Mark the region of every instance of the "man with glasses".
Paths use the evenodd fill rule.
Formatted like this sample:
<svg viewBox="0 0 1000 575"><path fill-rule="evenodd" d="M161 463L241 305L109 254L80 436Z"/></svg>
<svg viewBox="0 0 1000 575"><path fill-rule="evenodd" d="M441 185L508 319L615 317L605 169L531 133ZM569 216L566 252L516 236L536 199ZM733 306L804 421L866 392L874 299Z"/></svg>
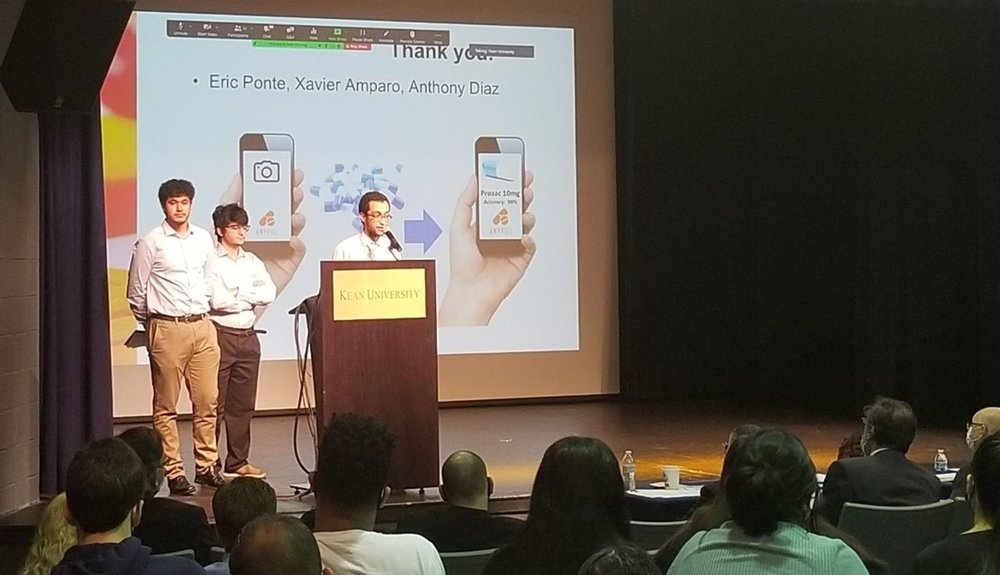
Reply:
<svg viewBox="0 0 1000 575"><path fill-rule="evenodd" d="M213 213L213 222L218 243L216 250L209 259L209 276L211 284L210 317L216 327L221 355L218 376L218 402L216 436L217 442L222 428L225 424L227 452L223 473L225 477L243 477L266 478L266 473L248 462L251 438L251 421L255 408L261 352L259 339L254 327L257 317L257 312L274 301L276 294L276 287L261 260L252 253L243 249L248 229L248 213L236 203L217 206Z"/></svg>
<svg viewBox="0 0 1000 575"><path fill-rule="evenodd" d="M977 411L966 425L966 442L971 454L975 451L985 438L1000 430L1000 407L986 407ZM951 497L967 497L966 488L966 480L971 471L971 459L965 463L956 474Z"/></svg>
<svg viewBox="0 0 1000 575"><path fill-rule="evenodd" d="M401 246L389 235L389 225L392 219L390 203L385 195L379 192L372 191L364 194L361 198L359 204L359 217L361 221L362 227L359 233L344 240L336 246L333 256L333 260L388 261L394 261L400 259Z"/></svg>
<svg viewBox="0 0 1000 575"><path fill-rule="evenodd" d="M818 512L833 525L837 525L844 502L851 502L887 506L906 506L933 503L940 499L941 485L939 479L929 470L909 460L905 455L915 437L917 426L916 416L908 403L890 398L878 397L864 409L861 447L865 456L834 461L827 471L821 495L817 502Z"/></svg>

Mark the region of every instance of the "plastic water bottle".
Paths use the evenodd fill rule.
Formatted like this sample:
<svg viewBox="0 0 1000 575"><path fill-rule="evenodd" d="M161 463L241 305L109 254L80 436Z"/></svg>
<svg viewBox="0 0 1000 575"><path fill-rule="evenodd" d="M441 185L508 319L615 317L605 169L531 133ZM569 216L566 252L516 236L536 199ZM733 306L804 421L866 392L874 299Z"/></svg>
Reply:
<svg viewBox="0 0 1000 575"><path fill-rule="evenodd" d="M636 489L636 464L631 450L626 450L621 461L622 473L623 480L626 490L633 491Z"/></svg>
<svg viewBox="0 0 1000 575"><path fill-rule="evenodd" d="M944 449L938 449L933 461L934 471L937 473L947 472L948 468L948 460Z"/></svg>

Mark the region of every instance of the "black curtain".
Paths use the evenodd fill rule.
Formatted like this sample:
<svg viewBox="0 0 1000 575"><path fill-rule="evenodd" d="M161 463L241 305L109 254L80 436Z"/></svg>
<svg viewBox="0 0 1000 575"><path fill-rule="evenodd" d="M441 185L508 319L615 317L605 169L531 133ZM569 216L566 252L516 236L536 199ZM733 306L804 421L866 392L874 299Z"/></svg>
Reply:
<svg viewBox="0 0 1000 575"><path fill-rule="evenodd" d="M998 266L1000 262L1000 26L996 8L870 3L809 3L784 0L684 2L676 0L636 0L615 3L622 389L626 398L675 400L718 397L836 413L854 413L877 393L911 401L923 423L957 424L982 404L1000 405Z"/></svg>
<svg viewBox="0 0 1000 575"><path fill-rule="evenodd" d="M41 222L41 288L40 493L54 494L62 490L67 467L74 454L89 440L112 435L112 401L107 272L100 120L99 114L87 115L43 113L39 115Z"/></svg>

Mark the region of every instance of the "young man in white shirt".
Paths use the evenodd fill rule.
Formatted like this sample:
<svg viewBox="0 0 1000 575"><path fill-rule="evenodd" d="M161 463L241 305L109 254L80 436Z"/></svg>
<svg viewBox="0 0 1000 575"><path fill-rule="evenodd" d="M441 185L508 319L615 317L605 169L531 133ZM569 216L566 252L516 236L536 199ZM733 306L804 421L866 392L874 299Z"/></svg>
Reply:
<svg viewBox="0 0 1000 575"><path fill-rule="evenodd" d="M314 535L318 543L323 564L334 573L350 575L386 574L403 575L444 575L445 571L437 550L427 539L415 534L383 534L374 531L377 511L390 492L386 483L395 439L387 427L370 417L353 413L344 413L333 416L327 426L320 446L314 483L317 505L315 519Z"/></svg>
<svg viewBox="0 0 1000 575"><path fill-rule="evenodd" d="M247 477L266 478L265 472L249 463L251 421L255 407L261 352L259 338L254 328L257 310L272 303L276 295L276 287L262 262L256 255L243 249L249 227L247 212L236 203L217 206L213 213L213 223L219 244L209 260L209 272L211 288L210 317L216 326L221 356L218 377L219 396L216 435L218 440L223 424L226 429L227 454L222 474L227 477Z"/></svg>
<svg viewBox="0 0 1000 575"><path fill-rule="evenodd" d="M386 196L379 192L373 191L363 194L359 202L359 215L362 225L361 232L342 241L336 246L333 256L333 260L364 261L395 261L401 258L401 247L391 236L389 226L392 218L390 202Z"/></svg>
<svg viewBox="0 0 1000 575"><path fill-rule="evenodd" d="M219 350L214 324L208 319L209 291L206 268L214 247L209 232L189 223L195 190L189 180L171 179L160 185L158 196L166 220L135 243L128 275L127 300L136 320L145 326L153 386L153 426L163 439L165 471L171 493L177 495L191 495L196 490L186 478L180 452L180 441L176 422L178 397L183 382L187 387L193 408L193 435L196 470L195 483L217 488L225 481L216 468L218 457L215 433Z"/></svg>

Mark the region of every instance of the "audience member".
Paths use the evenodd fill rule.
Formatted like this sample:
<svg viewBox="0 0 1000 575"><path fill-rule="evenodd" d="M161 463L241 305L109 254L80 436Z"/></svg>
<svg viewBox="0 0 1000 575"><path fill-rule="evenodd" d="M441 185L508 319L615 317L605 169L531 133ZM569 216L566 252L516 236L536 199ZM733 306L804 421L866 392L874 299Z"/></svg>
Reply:
<svg viewBox="0 0 1000 575"><path fill-rule="evenodd" d="M444 574L444 568L437 551L429 541L416 534L382 534L373 531L378 509L391 492L387 484L390 460L396 439L384 425L367 416L347 413L333 416L327 426L319 449L315 482L317 505L315 517L315 537L318 542L323 564L337 574L391 573L396 574Z"/></svg>
<svg viewBox="0 0 1000 575"><path fill-rule="evenodd" d="M547 449L538 468L531 494L529 514L524 528L512 543L497 550L485 568L484 574L517 574L575 575L588 557L606 546L620 544L627 540L629 532L629 518L625 508L625 491L617 459L605 443L597 439L573 436L558 440Z"/></svg>
<svg viewBox="0 0 1000 575"><path fill-rule="evenodd" d="M196 559L200 564L205 565L211 562L211 548L219 543L202 507L166 497L156 497L164 481L164 458L163 445L158 433L149 427L134 427L123 432L118 436L133 449L143 464L145 471L145 486L143 497L142 520L133 530L134 535L155 554L170 553L189 549L194 551Z"/></svg>
<svg viewBox="0 0 1000 575"><path fill-rule="evenodd" d="M34 537L28 551L27 557L19 575L49 575L53 568L62 558L66 550L77 543L76 529L67 521L66 510L66 498L65 493L60 493L47 504L35 531Z"/></svg>
<svg viewBox="0 0 1000 575"><path fill-rule="evenodd" d="M966 427L966 443L971 453L974 454L978 446L984 439L1000 430L1000 407L985 407L974 414ZM957 473L953 485L951 497L967 497L966 479L971 472L971 459L968 459L961 467Z"/></svg>
<svg viewBox="0 0 1000 575"><path fill-rule="evenodd" d="M660 571L647 553L643 550L630 544L620 544L615 546L610 546L600 550L588 558L580 567L577 575L660 575Z"/></svg>
<svg viewBox="0 0 1000 575"><path fill-rule="evenodd" d="M725 457L732 445L748 436L752 435L758 432L762 429L759 425L753 424L742 424L733 429L730 433L727 440L723 445L723 456ZM692 513L701 507L712 503L720 493L721 481L707 483L703 485L700 491L699 498L692 509Z"/></svg>
<svg viewBox="0 0 1000 575"><path fill-rule="evenodd" d="M810 502L817 489L815 469L804 446L798 438L787 432L775 429L763 431L748 438L734 447L724 485L725 498L733 519L717 528L695 534L683 547L668 571L668 575L678 575L725 572L726 566L738 561L740 573L764 573L797 575L803 573L847 575L867 575L867 571L857 554L842 541L814 534L806 529L810 511Z"/></svg>
<svg viewBox="0 0 1000 575"><path fill-rule="evenodd" d="M442 466L440 492L442 499L449 504L446 508L415 512L401 518L397 524L396 533L414 533L424 536L441 552L455 552L497 548L510 542L523 526L524 522L517 519L490 515L488 508L488 501L494 487L493 479L488 476L485 463L479 455L470 451L457 451L449 456Z"/></svg>
<svg viewBox="0 0 1000 575"><path fill-rule="evenodd" d="M277 502L275 490L262 479L247 477L239 477L217 489L211 501L218 535L225 549L226 553L222 560L206 566L206 572L212 575L230 575L229 563L234 544L243 527L251 521L261 516L275 514L277 510Z"/></svg>
<svg viewBox="0 0 1000 575"><path fill-rule="evenodd" d="M290 516L269 514L257 517L247 524L236 539L230 560L230 567L233 575L318 575L324 572L317 543L312 534L298 519Z"/></svg>
<svg viewBox="0 0 1000 575"><path fill-rule="evenodd" d="M864 430L858 430L843 439L838 449L837 459L845 459L857 457L862 457L865 455L861 447L861 438Z"/></svg>
<svg viewBox="0 0 1000 575"><path fill-rule="evenodd" d="M128 444L118 438L107 438L92 443L75 455L68 468L66 477L67 519L77 528L78 544L67 550L62 560L52 571L52 575L146 575L167 574L180 575L204 573L203 568L190 559L151 556L151 550L131 535L133 526L140 521L142 506L142 496L146 488L146 473L141 461Z"/></svg>
<svg viewBox="0 0 1000 575"><path fill-rule="evenodd" d="M749 437L760 432L761 428L757 426L740 426L730 434L730 439L724 447L724 458L719 482L722 487L718 494L708 499L708 503L697 507L687 522L669 539L664 543L654 556L654 561L662 571L666 571L675 559L680 550L695 533L719 527L731 518L729 507L725 500L725 493L724 486L739 446ZM700 498L705 499L704 489ZM742 430L745 432L737 434L736 430Z"/></svg>
<svg viewBox="0 0 1000 575"><path fill-rule="evenodd" d="M964 533L933 544L919 554L915 563L915 575L981 575L997 536L994 529L1000 521L1000 434L992 434L982 440L974 453L971 465L971 475L968 480L969 503L973 509L974 526Z"/></svg>
<svg viewBox="0 0 1000 575"><path fill-rule="evenodd" d="M861 442L865 457L842 459L833 462L828 469L817 507L822 516L832 524L837 524L844 502L852 502L888 506L919 505L939 501L941 489L940 481L932 472L910 461L905 456L916 434L917 419L909 404L895 399L880 397L864 409L863 428Z"/></svg>

